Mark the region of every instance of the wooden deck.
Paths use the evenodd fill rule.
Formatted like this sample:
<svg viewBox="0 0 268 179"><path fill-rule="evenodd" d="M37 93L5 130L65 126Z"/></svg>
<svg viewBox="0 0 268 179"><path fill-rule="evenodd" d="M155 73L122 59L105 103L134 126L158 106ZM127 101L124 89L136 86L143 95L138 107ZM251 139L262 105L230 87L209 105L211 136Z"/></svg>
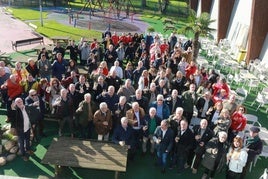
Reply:
<svg viewBox="0 0 268 179"><path fill-rule="evenodd" d="M61 166L78 167L92 169L97 169L115 171L115 178L117 178L119 172L125 172L127 163L127 149L113 143L102 142L94 141L85 141L76 139L72 139L67 137L62 137L58 138L54 138L43 159L41 163L55 165L55 174L58 175L58 167Z"/></svg>

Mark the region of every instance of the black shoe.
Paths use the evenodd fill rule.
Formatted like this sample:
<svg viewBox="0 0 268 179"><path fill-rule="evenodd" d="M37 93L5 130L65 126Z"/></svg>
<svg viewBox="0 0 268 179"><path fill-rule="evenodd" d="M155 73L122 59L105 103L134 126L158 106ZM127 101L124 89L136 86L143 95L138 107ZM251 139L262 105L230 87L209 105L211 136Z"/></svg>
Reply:
<svg viewBox="0 0 268 179"><path fill-rule="evenodd" d="M165 168L162 168L161 173L165 173L166 172Z"/></svg>
<svg viewBox="0 0 268 179"><path fill-rule="evenodd" d="M141 155L143 158L146 154L146 152L142 152Z"/></svg>

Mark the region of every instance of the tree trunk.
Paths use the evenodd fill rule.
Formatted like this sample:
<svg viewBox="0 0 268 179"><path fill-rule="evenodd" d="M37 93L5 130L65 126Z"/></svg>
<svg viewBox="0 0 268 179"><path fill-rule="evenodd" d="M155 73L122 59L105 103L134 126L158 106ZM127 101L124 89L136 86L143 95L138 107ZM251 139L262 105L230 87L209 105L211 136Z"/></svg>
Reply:
<svg viewBox="0 0 268 179"><path fill-rule="evenodd" d="M159 7L160 11L162 14L166 14L167 9L169 2L169 0L158 0L159 4Z"/></svg>
<svg viewBox="0 0 268 179"><path fill-rule="evenodd" d="M142 9L146 7L146 5L147 7L146 0L141 0L141 5Z"/></svg>
<svg viewBox="0 0 268 179"><path fill-rule="evenodd" d="M193 47L192 51L193 49L193 61L196 62L199 52L199 39L200 33L198 32L197 31L194 35Z"/></svg>

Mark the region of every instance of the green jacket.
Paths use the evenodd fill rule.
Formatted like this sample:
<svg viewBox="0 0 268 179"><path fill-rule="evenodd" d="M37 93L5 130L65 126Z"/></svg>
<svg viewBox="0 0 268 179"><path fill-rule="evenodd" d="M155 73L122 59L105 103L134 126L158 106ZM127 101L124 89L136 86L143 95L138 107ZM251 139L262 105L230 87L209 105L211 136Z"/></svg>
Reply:
<svg viewBox="0 0 268 179"><path fill-rule="evenodd" d="M92 101L90 102L92 113L92 115L89 115L89 106L88 106L89 104L84 100L82 101L81 101L77 110L76 111L76 119L78 123L79 124L84 127L86 127L88 125L89 121L92 121L94 116L94 112L95 113L97 109L97 105L93 102Z"/></svg>

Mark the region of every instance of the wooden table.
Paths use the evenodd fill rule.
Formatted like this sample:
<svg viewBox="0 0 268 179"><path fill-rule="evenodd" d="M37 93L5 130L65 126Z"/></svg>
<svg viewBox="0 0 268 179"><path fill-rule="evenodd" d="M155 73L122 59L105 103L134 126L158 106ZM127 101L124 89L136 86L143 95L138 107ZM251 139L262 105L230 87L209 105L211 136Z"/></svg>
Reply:
<svg viewBox="0 0 268 179"><path fill-rule="evenodd" d="M43 159L41 163L55 165L55 174L57 175L59 171L58 170L59 166L80 167L82 168L97 169L115 171L115 178L119 177L118 176L118 172L125 172L127 163L127 149L116 144L107 142L91 141L86 141L77 139L73 139L66 137L62 137L58 138L54 138Z"/></svg>
<svg viewBox="0 0 268 179"><path fill-rule="evenodd" d="M5 53L6 52L0 52L0 60L4 60L6 64L7 62L8 64L9 58L10 60L10 55Z"/></svg>
<svg viewBox="0 0 268 179"><path fill-rule="evenodd" d="M46 48L47 52L52 54L52 52L55 47L54 45L39 45L33 48L33 50L37 51L37 55L38 54L41 52L42 48Z"/></svg>
<svg viewBox="0 0 268 179"><path fill-rule="evenodd" d="M51 38L51 39L55 45L59 42L59 43L63 43L62 42L66 45L68 45L70 40L70 37L68 36L55 36Z"/></svg>
<svg viewBox="0 0 268 179"><path fill-rule="evenodd" d="M32 58L33 59L36 61L37 60L37 56L29 56L22 55L18 56L11 58L11 61L15 63L15 62L19 62L27 64L28 63L28 59Z"/></svg>

